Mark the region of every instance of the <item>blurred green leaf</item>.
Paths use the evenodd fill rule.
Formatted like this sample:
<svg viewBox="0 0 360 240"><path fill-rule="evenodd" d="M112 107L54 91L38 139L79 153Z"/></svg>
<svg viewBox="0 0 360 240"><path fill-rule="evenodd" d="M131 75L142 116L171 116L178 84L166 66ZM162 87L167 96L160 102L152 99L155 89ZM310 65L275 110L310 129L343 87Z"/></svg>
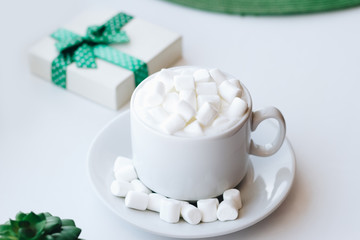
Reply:
<svg viewBox="0 0 360 240"><path fill-rule="evenodd" d="M30 226L30 222L29 221L25 221L21 220L19 221L18 222L18 226L21 228L26 228Z"/></svg>
<svg viewBox="0 0 360 240"><path fill-rule="evenodd" d="M52 233L60 230L62 225L62 222L60 218L58 217L50 216L46 218L46 223L44 227L45 232L48 233Z"/></svg>
<svg viewBox="0 0 360 240"><path fill-rule="evenodd" d="M13 232L16 233L17 233L19 228L18 223L19 222L10 219L10 224Z"/></svg>
<svg viewBox="0 0 360 240"><path fill-rule="evenodd" d="M19 231L19 235L20 239L30 239L32 238L36 235L36 231L34 229L30 228L20 228Z"/></svg>
<svg viewBox="0 0 360 240"><path fill-rule="evenodd" d="M62 222L62 226L75 226L75 222L73 220L69 219L63 219L61 220Z"/></svg>
<svg viewBox="0 0 360 240"><path fill-rule="evenodd" d="M16 220L10 220L4 224L0 225L0 240L67 240L79 240L78 236L81 234L81 229L76 227L74 221L70 219L60 219L59 217L53 216L49 213L44 213L36 214L32 212L27 214L20 212L15 217Z"/></svg>
<svg viewBox="0 0 360 240"><path fill-rule="evenodd" d="M32 212L29 213L29 214L25 216L23 220L28 221L35 224L35 223L39 222L43 220L44 219Z"/></svg>
<svg viewBox="0 0 360 240"><path fill-rule="evenodd" d="M22 212L21 212L17 213L17 214L15 218L17 221L23 220L25 217L27 215Z"/></svg>
<svg viewBox="0 0 360 240"><path fill-rule="evenodd" d="M52 216L49 212L44 212L43 214L47 217Z"/></svg>
<svg viewBox="0 0 360 240"><path fill-rule="evenodd" d="M0 237L2 233L7 231L11 230L11 225L10 227L9 223L5 223L4 225L0 225Z"/></svg>

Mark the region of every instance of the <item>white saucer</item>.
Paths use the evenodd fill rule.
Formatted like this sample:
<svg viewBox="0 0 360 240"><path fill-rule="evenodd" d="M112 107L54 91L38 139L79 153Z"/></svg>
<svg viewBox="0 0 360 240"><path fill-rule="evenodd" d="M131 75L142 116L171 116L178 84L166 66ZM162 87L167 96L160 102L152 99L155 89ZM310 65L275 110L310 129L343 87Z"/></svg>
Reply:
<svg viewBox="0 0 360 240"><path fill-rule="evenodd" d="M239 217L236 221L222 222L218 221L210 223L201 223L197 225L190 225L182 220L176 224L170 224L163 221L159 218L159 214L151 211L139 211L128 208L124 206L124 199L115 197L110 192L110 185L113 179L113 163L117 156L125 156L131 158L132 154L130 135L129 110L118 116L103 128L93 141L88 154L89 168L89 173L91 181L97 193L107 206L126 221L138 227L155 234L171 237L182 238L200 238L224 235L244 229L258 222L266 217L276 209L286 197L292 185L295 173L295 157L291 146L287 139L279 151L273 156L264 158L251 156L251 164L248 174L239 186L241 192L243 203L243 207L240 211ZM259 131L255 132L254 137L257 142L262 143L276 132L275 125L268 121L261 123L261 136Z"/></svg>

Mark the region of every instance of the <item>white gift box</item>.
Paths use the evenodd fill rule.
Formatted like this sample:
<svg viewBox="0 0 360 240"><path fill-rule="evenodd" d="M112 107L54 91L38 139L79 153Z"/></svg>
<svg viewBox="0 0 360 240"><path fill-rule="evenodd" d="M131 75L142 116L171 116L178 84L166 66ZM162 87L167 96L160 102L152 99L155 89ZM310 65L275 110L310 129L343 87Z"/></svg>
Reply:
<svg viewBox="0 0 360 240"><path fill-rule="evenodd" d="M97 69L82 68L78 68L75 63L70 64L67 68L66 82L68 90L112 109L116 110L129 100L135 87L135 81L133 72L103 60L96 58ZM111 44L109 46L130 55L147 63L149 75L173 64L181 57L182 51L181 36L177 33L175 33L161 27L135 17L122 28L128 36L130 41L124 44ZM49 32L49 35L34 45L29 52L29 62L31 71L35 74L46 80L51 82L51 67L52 61L60 54L55 46L56 40L51 37ZM79 35L84 36L88 27L92 25L102 25L112 17L118 13L114 11L87 11L79 16L68 24L62 27Z"/></svg>

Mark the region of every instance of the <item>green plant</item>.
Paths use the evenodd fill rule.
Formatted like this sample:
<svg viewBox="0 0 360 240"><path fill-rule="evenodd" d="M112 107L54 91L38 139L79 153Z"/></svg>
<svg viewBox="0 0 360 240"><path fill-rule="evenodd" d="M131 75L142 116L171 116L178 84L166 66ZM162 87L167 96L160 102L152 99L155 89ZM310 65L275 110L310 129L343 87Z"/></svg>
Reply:
<svg viewBox="0 0 360 240"><path fill-rule="evenodd" d="M0 226L0 240L76 240L80 234L81 230L80 228L77 228L73 220L67 219L60 219L59 217L53 216L49 213L44 213L36 214L32 212L27 214L20 212L16 216L15 220L10 220L4 224Z"/></svg>

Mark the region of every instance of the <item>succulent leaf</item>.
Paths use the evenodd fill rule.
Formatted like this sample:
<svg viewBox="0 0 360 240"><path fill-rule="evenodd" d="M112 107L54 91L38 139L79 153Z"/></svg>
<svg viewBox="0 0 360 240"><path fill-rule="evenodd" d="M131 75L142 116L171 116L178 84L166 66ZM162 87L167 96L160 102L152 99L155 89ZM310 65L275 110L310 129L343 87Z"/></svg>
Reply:
<svg viewBox="0 0 360 240"><path fill-rule="evenodd" d="M15 220L10 219L7 223L0 225L0 240L77 240L81 232L81 228L77 228L73 220L69 219L60 219L59 217L53 216L49 213L44 213L36 214L32 212L27 214L20 212L16 215Z"/></svg>
<svg viewBox="0 0 360 240"><path fill-rule="evenodd" d="M15 233L17 233L19 229L18 222L10 219L11 230Z"/></svg>
<svg viewBox="0 0 360 240"><path fill-rule="evenodd" d="M61 219L58 217L50 216L46 218L46 223L44 227L45 232L48 233L52 233L57 232L61 229L62 223Z"/></svg>
<svg viewBox="0 0 360 240"><path fill-rule="evenodd" d="M75 226L75 222L73 220L69 219L62 219L61 222L62 222L62 226Z"/></svg>
<svg viewBox="0 0 360 240"><path fill-rule="evenodd" d="M9 223L7 222L6 224L2 225L0 225L0 236L6 232L10 230L11 230L11 226L7 224Z"/></svg>
<svg viewBox="0 0 360 240"><path fill-rule="evenodd" d="M18 221L23 220L25 217L27 215L21 212L20 212L16 215L15 219Z"/></svg>

